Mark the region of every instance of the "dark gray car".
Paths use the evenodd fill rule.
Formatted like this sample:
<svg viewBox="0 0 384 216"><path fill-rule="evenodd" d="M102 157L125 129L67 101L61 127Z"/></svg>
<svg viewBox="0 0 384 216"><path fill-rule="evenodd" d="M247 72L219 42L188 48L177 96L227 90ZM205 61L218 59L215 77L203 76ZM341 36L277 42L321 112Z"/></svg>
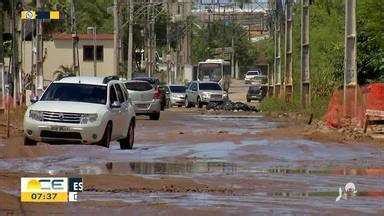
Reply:
<svg viewBox="0 0 384 216"><path fill-rule="evenodd" d="M247 102L251 102L252 100L256 100L261 101L266 95L266 89L262 86L264 85L253 85L248 88L248 89L246 97L247 101Z"/></svg>

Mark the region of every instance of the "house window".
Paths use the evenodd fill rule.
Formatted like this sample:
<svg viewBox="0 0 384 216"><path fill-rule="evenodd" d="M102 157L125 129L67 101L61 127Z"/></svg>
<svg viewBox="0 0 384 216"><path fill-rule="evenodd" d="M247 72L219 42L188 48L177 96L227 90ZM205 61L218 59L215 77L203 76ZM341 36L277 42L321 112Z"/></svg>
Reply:
<svg viewBox="0 0 384 216"><path fill-rule="evenodd" d="M93 61L93 46L83 46L83 61ZM103 51L103 46L96 46L96 57L97 61L103 61L103 56L104 58Z"/></svg>

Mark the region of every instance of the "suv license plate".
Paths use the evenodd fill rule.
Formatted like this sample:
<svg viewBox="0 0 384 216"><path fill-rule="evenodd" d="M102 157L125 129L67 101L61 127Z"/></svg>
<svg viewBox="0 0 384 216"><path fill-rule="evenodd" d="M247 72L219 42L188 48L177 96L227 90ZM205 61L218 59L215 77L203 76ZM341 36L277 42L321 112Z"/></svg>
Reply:
<svg viewBox="0 0 384 216"><path fill-rule="evenodd" d="M66 132L70 131L70 128L69 127L61 126L51 126L50 130L51 129L53 131L62 132Z"/></svg>

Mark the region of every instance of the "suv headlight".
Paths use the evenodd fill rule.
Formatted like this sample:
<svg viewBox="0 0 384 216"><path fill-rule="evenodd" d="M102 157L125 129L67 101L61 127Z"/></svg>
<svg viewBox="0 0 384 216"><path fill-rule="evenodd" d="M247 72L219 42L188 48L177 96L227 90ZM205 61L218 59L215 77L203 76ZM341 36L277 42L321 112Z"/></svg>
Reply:
<svg viewBox="0 0 384 216"><path fill-rule="evenodd" d="M95 122L97 120L98 116L97 114L83 114L81 115L80 124L85 124Z"/></svg>
<svg viewBox="0 0 384 216"><path fill-rule="evenodd" d="M43 112L41 111L30 110L29 113L29 118L30 118L37 121L43 121Z"/></svg>
<svg viewBox="0 0 384 216"><path fill-rule="evenodd" d="M202 97L205 99L209 99L210 98L210 94L206 92L204 92L203 94L202 92Z"/></svg>

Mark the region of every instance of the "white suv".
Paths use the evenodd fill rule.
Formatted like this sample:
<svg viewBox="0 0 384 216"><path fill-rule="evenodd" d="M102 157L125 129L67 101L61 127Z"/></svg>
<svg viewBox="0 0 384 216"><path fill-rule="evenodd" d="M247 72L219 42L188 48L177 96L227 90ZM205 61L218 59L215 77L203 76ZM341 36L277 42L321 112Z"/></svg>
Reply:
<svg viewBox="0 0 384 216"><path fill-rule="evenodd" d="M92 144L97 144L108 148L110 141L115 140L119 141L121 149L132 149L134 140L135 116L134 108L129 98L125 85L115 77L68 77L60 80L52 82L43 94L40 99L35 98L32 105L28 107L24 119L24 132L25 136L24 141L24 145L36 145L38 141L51 143Z"/></svg>
<svg viewBox="0 0 384 216"><path fill-rule="evenodd" d="M197 104L199 108L203 108L202 107L210 102L223 102L224 100L224 92L221 86L216 82L205 82L193 81L189 86L187 90L186 89L185 104L185 108L189 108L196 105Z"/></svg>

